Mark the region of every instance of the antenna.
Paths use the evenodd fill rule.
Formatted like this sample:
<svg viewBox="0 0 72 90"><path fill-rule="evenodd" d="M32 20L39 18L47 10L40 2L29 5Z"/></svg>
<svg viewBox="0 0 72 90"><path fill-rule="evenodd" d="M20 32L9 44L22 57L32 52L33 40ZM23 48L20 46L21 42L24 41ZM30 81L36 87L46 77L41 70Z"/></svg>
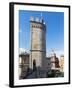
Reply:
<svg viewBox="0 0 72 90"><path fill-rule="evenodd" d="M43 23L44 22L42 14L42 11L41 13L41 22Z"/></svg>

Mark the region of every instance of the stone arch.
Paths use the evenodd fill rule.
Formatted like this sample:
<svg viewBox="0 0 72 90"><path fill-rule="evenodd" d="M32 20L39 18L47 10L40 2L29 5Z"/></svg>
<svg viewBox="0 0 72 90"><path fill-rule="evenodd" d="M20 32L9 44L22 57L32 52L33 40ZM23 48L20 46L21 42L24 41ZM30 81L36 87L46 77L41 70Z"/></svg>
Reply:
<svg viewBox="0 0 72 90"><path fill-rule="evenodd" d="M36 60L34 58L33 63L33 70L36 70Z"/></svg>

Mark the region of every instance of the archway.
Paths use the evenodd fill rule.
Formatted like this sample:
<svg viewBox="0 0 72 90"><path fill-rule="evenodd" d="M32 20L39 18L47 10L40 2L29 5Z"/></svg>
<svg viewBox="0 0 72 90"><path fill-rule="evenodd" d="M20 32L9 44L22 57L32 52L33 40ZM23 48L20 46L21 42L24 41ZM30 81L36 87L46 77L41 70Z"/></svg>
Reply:
<svg viewBox="0 0 72 90"><path fill-rule="evenodd" d="M33 70L36 70L36 60L34 58L33 63Z"/></svg>

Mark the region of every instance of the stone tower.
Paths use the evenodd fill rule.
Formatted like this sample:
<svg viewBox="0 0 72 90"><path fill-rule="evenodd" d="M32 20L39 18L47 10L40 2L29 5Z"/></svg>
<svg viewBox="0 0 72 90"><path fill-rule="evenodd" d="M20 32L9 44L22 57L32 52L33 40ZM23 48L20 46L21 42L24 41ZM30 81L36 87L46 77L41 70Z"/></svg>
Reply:
<svg viewBox="0 0 72 90"><path fill-rule="evenodd" d="M46 55L46 26L44 21L42 17L39 21L39 19L37 16L35 20L34 19L32 16L30 19L30 64L29 64L31 69L36 69L34 68L38 67L42 69L45 69L45 65Z"/></svg>

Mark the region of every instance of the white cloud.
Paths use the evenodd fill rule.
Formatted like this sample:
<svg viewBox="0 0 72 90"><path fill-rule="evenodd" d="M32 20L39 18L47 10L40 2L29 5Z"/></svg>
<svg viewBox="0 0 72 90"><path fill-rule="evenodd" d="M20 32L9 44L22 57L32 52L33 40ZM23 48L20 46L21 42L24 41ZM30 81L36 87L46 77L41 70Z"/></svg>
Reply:
<svg viewBox="0 0 72 90"><path fill-rule="evenodd" d="M46 57L50 57L51 52L50 54L50 52L46 52Z"/></svg>
<svg viewBox="0 0 72 90"><path fill-rule="evenodd" d="M27 53L31 52L28 50L23 48L19 48L19 54L27 52Z"/></svg>
<svg viewBox="0 0 72 90"><path fill-rule="evenodd" d="M62 50L54 50L54 52L55 52L57 57L60 58L61 55L64 55L64 51ZM46 57L52 56L51 55L52 51L47 51L46 53Z"/></svg>
<svg viewBox="0 0 72 90"><path fill-rule="evenodd" d="M55 51L57 57L60 58L61 55L64 55L64 51L62 50L58 50L60 51Z"/></svg>

